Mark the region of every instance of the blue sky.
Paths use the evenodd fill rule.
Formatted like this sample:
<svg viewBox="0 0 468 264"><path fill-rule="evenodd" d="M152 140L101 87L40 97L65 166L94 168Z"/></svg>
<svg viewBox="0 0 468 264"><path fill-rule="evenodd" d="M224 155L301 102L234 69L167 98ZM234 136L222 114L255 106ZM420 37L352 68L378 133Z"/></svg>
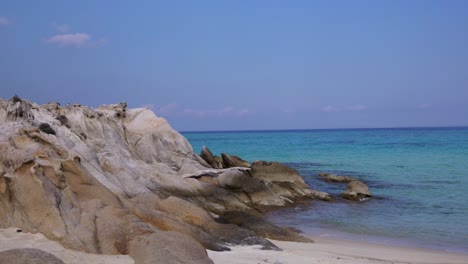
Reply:
<svg viewBox="0 0 468 264"><path fill-rule="evenodd" d="M9 98L16 94L40 103L55 101L62 103L77 103L94 106L125 101L132 107L148 106L179 130L222 130L434 126L468 126L468 1L260 1L32 1L0 1L0 97Z"/></svg>

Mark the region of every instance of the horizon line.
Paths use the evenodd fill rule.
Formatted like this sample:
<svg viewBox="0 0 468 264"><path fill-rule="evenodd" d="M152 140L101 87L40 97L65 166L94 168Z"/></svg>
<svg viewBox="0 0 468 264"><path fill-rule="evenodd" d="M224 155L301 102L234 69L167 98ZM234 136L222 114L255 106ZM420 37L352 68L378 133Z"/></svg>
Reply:
<svg viewBox="0 0 468 264"><path fill-rule="evenodd" d="M450 128L454 129L459 128L468 128L468 125L457 125L455 126L415 126L387 127L365 127L343 128L311 128L289 129L255 129L233 130L197 130L177 131L180 133L208 133L237 132L273 132L277 131L290 132L313 131L336 130L356 130L379 129L439 129Z"/></svg>

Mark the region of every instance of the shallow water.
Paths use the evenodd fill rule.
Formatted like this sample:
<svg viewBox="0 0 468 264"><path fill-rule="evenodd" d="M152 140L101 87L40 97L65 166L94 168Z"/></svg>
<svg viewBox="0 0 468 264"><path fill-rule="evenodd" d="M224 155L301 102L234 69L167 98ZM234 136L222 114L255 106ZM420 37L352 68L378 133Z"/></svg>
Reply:
<svg viewBox="0 0 468 264"><path fill-rule="evenodd" d="M293 226L309 233L336 236L348 236L369 241L388 243L396 243L435 248L451 251L468 252L468 150L468 128L400 128L394 129L297 130L283 131L207 132L187 132L183 133L191 143L195 151L199 152L204 144L217 156L222 152L237 155L250 161L257 160L273 160L283 162L297 169L312 188L325 191L338 196L346 185L325 183L316 176L320 172L329 172L356 177L367 183L375 196L379 198L362 203L340 202L331 203L316 201L309 204L274 212L268 218L279 224Z"/></svg>

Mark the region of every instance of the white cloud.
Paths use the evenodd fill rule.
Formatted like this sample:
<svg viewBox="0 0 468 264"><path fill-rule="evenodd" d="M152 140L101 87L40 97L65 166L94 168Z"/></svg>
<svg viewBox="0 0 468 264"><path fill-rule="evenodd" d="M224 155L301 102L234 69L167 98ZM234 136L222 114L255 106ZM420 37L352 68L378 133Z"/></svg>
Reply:
<svg viewBox="0 0 468 264"><path fill-rule="evenodd" d="M321 112L331 113L335 112L339 112L340 110L340 109L331 105L326 105L328 106L325 106L321 108Z"/></svg>
<svg viewBox="0 0 468 264"><path fill-rule="evenodd" d="M77 47L81 47L90 42L91 36L85 33L74 33L72 34L59 34L51 37L46 41L49 43L58 45L60 47L72 46Z"/></svg>
<svg viewBox="0 0 468 264"><path fill-rule="evenodd" d="M11 23L11 21L6 17L0 17L0 26L5 25L7 25Z"/></svg>
<svg viewBox="0 0 468 264"><path fill-rule="evenodd" d="M367 108L367 106L363 105L354 105L349 107L346 109L353 111L359 111L366 110Z"/></svg>

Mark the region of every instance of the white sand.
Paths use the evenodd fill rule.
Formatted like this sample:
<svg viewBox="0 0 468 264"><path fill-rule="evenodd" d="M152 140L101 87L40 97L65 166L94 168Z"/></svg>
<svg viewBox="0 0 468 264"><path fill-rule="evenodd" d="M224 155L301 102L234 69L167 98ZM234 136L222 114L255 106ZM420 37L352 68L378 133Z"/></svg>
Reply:
<svg viewBox="0 0 468 264"><path fill-rule="evenodd" d="M20 233L16 232L17 228L9 228L5 229L0 229L0 251L18 248L36 248L50 253L56 256L66 263L69 264L83 264L87 263L100 264L133 264L134 262L131 257L124 255L106 255L90 254L72 250L66 249L58 243L47 239L42 234Z"/></svg>
<svg viewBox="0 0 468 264"><path fill-rule="evenodd" d="M464 263L468 264L468 255L447 253L443 252L421 249L395 247L391 246L358 242L317 237L311 237L317 243L299 243L293 242L271 241L284 251L267 251L259 250L258 247L234 247L232 251L228 252L218 252L208 251L209 256L213 259L216 264L262 264L266 263L279 264L366 264L374 263L381 264L389 263L446 264Z"/></svg>
<svg viewBox="0 0 468 264"><path fill-rule="evenodd" d="M275 264L366 264L375 263L380 264L393 263L398 264L402 263L419 264L468 264L468 255L447 253L443 252L421 249L397 247L344 240L333 239L321 237L311 237L317 243L304 243L271 241L284 250L282 251L260 250L259 247L249 246L237 246L228 252L218 252L208 251L209 256L213 259L216 264L262 264L266 263ZM89 254L67 249L56 242L49 240L40 234L17 233L15 228L0 229L0 251L17 248L37 248L53 254L68 264L83 264L87 263L104 264L135 264L129 256L117 255L105 255Z"/></svg>

